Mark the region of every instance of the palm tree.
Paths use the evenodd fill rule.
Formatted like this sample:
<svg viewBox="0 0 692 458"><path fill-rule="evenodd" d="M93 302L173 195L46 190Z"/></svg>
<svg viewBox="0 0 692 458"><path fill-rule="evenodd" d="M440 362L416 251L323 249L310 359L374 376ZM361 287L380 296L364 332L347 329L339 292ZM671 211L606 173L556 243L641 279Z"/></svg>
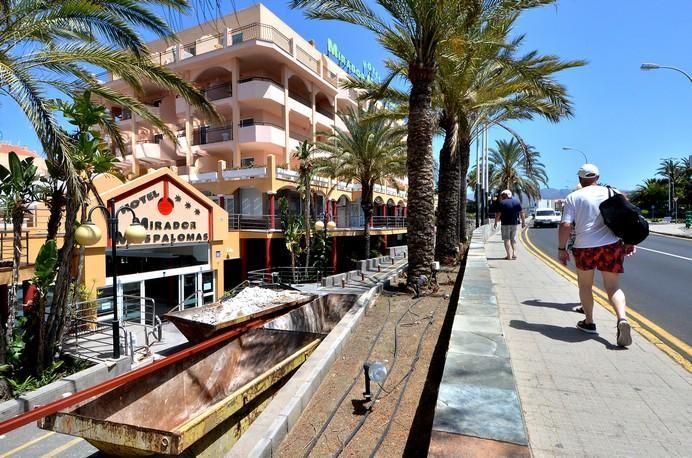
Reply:
<svg viewBox="0 0 692 458"><path fill-rule="evenodd" d="M311 192L311 182L314 177L314 145L305 140L301 142L294 153L294 157L300 162L298 173L299 173L298 184L298 191L302 194L303 200L303 218L305 225L304 231L306 246L305 250L306 254L305 266L307 270L310 265L311 231L310 222L312 193Z"/></svg>
<svg viewBox="0 0 692 458"><path fill-rule="evenodd" d="M628 196L630 200L644 211L648 211L651 210L650 219L655 216L654 212L656 207L662 208L667 199L667 180L665 179L650 178L645 180L643 184L637 185L636 189Z"/></svg>
<svg viewBox="0 0 692 458"><path fill-rule="evenodd" d="M503 140L496 140L497 149L489 149L489 160L494 166L494 172L489 179L490 188L499 189L509 189L518 195L519 199L524 195L534 199L540 199L540 184L547 185L548 179L543 164L539 162L540 154L530 146L527 153L514 138L509 141ZM525 166L527 162L533 164L530 169ZM527 154L531 155L530 159L525 159Z"/></svg>
<svg viewBox="0 0 692 458"><path fill-rule="evenodd" d="M672 158L668 158L662 160L658 169L657 170L657 174L664 177L668 180L668 213L670 217L671 215L673 197L675 196L675 190L677 182L683 175L683 165L676 159Z"/></svg>
<svg viewBox="0 0 692 458"><path fill-rule="evenodd" d="M339 175L331 175L331 178L358 182L361 186L361 206L364 216L363 226L365 243L364 258L368 258L370 253L370 233L369 222L373 212L373 192L375 184L403 176L405 169L405 146L403 138L406 132L405 127L384 118L375 116L379 110L374 103L366 109L360 106L356 109L350 108L339 114L345 126L345 129L336 128L332 134L328 134L326 140L317 146L328 155L319 159L316 165L317 170L326 173L334 170L339 171Z"/></svg>
<svg viewBox="0 0 692 458"><path fill-rule="evenodd" d="M39 188L37 170L31 157L20 160L15 152L10 152L8 156L9 169L0 164L0 194L5 215L10 217L13 229L12 279L9 291L8 317L0 323L1 332L0 341L0 364L5 364L7 356L7 351L12 341L15 322L16 300L22 249L22 226L25 218L30 212L29 205L39 199Z"/></svg>
<svg viewBox="0 0 692 458"><path fill-rule="evenodd" d="M438 0L378 0L374 2L388 15L384 17L360 0L291 0L290 5L294 8L305 8L307 17L314 19L337 20L361 26L373 32L382 46L406 64L406 77L410 85L408 100L407 164L408 184L408 229L407 238L409 251L408 284L415 284L422 275L430 276L433 258L434 228L431 222L434 218L434 203L432 139L435 121L432 109L432 89L438 67L438 46L451 38L453 32L462 29L464 23L478 11L479 2L472 0L449 0L443 3Z"/></svg>
<svg viewBox="0 0 692 458"><path fill-rule="evenodd" d="M219 115L200 90L172 71L152 62L141 35L145 33L168 40L175 39L172 28L148 8L162 5L176 11L187 11L187 0L154 0L142 5L132 2L101 0L86 2L79 0L64 0L57 2L37 2L33 0L3 0L0 5L2 26L0 33L0 55L3 63L0 75L0 91L14 100L28 118L42 144L50 171L65 180L68 198L65 202L65 233L58 263L53 300L53 306L64 307L70 286L70 264L74 242L74 226L83 198L70 154L72 144L67 133L60 128L46 96L49 89L71 96L88 89L96 96L117 105L126 106L143 119L155 126L168 137L175 140L175 134L137 98L104 86L91 72L94 66L119 76L134 93L142 92L144 84L150 83L179 94L187 101L212 119L218 119ZM109 136L122 152L124 141L112 120L104 125ZM49 331L53 339L62 327L61 319Z"/></svg>

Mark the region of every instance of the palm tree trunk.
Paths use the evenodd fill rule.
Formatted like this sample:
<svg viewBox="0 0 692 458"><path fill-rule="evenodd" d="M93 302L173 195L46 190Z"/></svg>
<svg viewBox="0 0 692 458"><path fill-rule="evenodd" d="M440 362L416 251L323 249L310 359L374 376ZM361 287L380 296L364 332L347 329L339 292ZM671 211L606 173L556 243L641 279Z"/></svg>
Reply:
<svg viewBox="0 0 692 458"><path fill-rule="evenodd" d="M440 124L445 132L445 138L440 154L440 165L438 187L438 205L436 215L436 223L437 227L435 251L435 258L445 265L453 265L457 262L459 253L459 233L458 229L459 219L459 177L458 150L457 146L458 140L458 123L455 115L444 112Z"/></svg>
<svg viewBox="0 0 692 458"><path fill-rule="evenodd" d="M62 216L62 211L65 206L66 201L64 191L57 188L53 190L51 197L49 218L47 226L47 233L46 240L55 240L57 236L59 229Z"/></svg>
<svg viewBox="0 0 692 458"><path fill-rule="evenodd" d="M19 276L22 248L22 243L21 239L22 233L22 225L24 218L24 206L20 203L15 203L11 216L13 228L13 254L12 277L9 293L7 319L4 324L3 343L2 352L0 355L0 363L4 364L7 359L7 352L13 339L13 333L16 316L17 283L19 282Z"/></svg>
<svg viewBox="0 0 692 458"><path fill-rule="evenodd" d="M467 177L470 160L470 155L471 143L469 134L461 136L457 145L458 151L457 155L459 168L459 184L458 188L460 193L459 200L459 241L465 244L470 237L467 233L467 192L468 184Z"/></svg>
<svg viewBox="0 0 692 458"><path fill-rule="evenodd" d="M407 283L411 286L417 283L419 278L423 275L430 279L432 263L434 256L434 197L432 143L433 131L433 114L431 109L432 97L432 85L435 75L435 66L413 63L409 67L409 78L412 84L409 100L409 109L407 147L408 203L409 212L407 218L407 238L409 258Z"/></svg>
<svg viewBox="0 0 692 458"><path fill-rule="evenodd" d="M370 255L371 237L369 224L373 211L372 196L373 184L366 181L361 184L362 195L361 193L361 206L364 216L364 221L363 225L364 233L364 255L363 259L368 259Z"/></svg>
<svg viewBox="0 0 692 458"><path fill-rule="evenodd" d="M71 267L73 254L75 222L81 206L81 199L73 197L67 200L65 211L65 232L63 245L59 253L57 268L57 276L55 281L54 292L48 321L45 326L45 336L42 352L43 360L40 362L44 365L51 363L63 334L67 309L67 300L71 282Z"/></svg>

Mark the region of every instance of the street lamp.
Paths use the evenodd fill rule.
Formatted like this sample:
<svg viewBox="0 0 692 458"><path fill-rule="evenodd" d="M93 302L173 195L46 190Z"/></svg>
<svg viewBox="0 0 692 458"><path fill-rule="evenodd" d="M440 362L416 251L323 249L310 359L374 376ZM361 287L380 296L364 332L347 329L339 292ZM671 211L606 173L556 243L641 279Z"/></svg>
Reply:
<svg viewBox="0 0 692 458"><path fill-rule="evenodd" d="M653 63L641 63L640 69L645 71L659 69L668 69L676 71L683 74L685 76L692 82L692 75L691 75L679 68L670 66L666 66Z"/></svg>
<svg viewBox="0 0 692 458"><path fill-rule="evenodd" d="M146 237L146 229L140 222L132 208L124 206L116 211L115 206L115 199L109 199L109 208L99 205L92 208L88 213L86 222L78 227L75 232L75 238L78 243L84 246L89 246L97 243L100 239L102 234L100 229L92 221L92 215L95 209L99 209L104 213L107 219L107 225L111 242L112 256L111 254L112 272L112 297L114 308L114 317L112 322L113 334L113 357L116 359L120 357L119 332L118 302L117 293L117 270L118 266L117 259L118 215L129 211L132 215L132 222L124 233L125 240L130 243L140 243L144 241Z"/></svg>
<svg viewBox="0 0 692 458"><path fill-rule="evenodd" d="M567 151L575 151L579 152L583 155L585 162L585 163L589 163L588 159L585 153L581 150L576 148L570 147L562 147L562 150Z"/></svg>

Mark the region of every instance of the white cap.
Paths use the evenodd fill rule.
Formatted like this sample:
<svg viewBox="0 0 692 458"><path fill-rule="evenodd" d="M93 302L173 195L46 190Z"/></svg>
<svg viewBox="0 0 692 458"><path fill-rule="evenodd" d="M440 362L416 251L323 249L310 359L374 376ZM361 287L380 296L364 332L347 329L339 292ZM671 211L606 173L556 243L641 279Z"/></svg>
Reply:
<svg viewBox="0 0 692 458"><path fill-rule="evenodd" d="M512 196L512 192L508 189L501 191L501 195L503 195L509 198L513 197Z"/></svg>
<svg viewBox="0 0 692 458"><path fill-rule="evenodd" d="M588 163L581 166L581 167L578 171L578 177L583 178L592 178L600 176L599 169L594 165Z"/></svg>

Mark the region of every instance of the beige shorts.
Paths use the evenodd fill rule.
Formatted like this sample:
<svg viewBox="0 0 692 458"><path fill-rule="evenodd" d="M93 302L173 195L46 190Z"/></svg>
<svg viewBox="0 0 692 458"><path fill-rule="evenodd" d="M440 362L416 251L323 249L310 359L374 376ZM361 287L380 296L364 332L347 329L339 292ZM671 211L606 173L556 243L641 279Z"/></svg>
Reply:
<svg viewBox="0 0 692 458"><path fill-rule="evenodd" d="M516 240L517 229L518 225L502 225L501 228L501 233L502 239L503 241L508 240Z"/></svg>

